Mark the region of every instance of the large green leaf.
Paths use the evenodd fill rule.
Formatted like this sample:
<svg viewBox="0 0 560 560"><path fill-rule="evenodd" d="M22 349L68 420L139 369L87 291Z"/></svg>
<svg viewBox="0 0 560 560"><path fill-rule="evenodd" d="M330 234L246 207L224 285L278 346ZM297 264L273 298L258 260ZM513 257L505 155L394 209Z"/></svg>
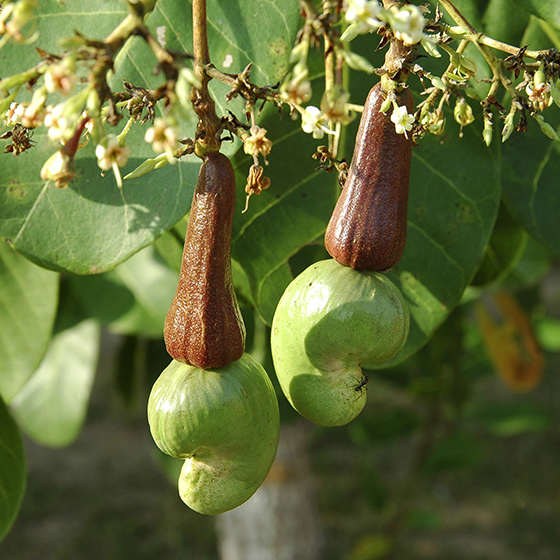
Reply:
<svg viewBox="0 0 560 560"><path fill-rule="evenodd" d="M136 179L126 181L122 190L118 189L111 172L102 177L91 145L79 151L76 160L77 177L67 189L59 190L39 179L39 172L44 161L58 148L46 139L43 129L34 135L35 148L16 159L5 154L0 179L0 237L9 238L14 247L28 258L45 267L85 274L101 272L112 268L155 240L181 218L189 207L200 161L194 157ZM297 3L292 0L279 0L256 5L252 2L225 3L214 0L208 6L211 53L216 65L230 72L240 72L252 60L254 69L252 78L260 84L275 83L284 72L298 17ZM76 28L91 38L103 38L124 16L123 3L112 0L101 4L83 0L70 0L63 4L50 0L41 3L38 27L41 34L37 46L51 52L60 52L55 39L73 34ZM192 38L190 6L179 0L161 0L148 19L149 27L160 36L164 35L169 48L192 53ZM140 39L131 39L116 60L113 87L121 90L123 78L137 86L154 88L162 84L163 77L154 73L155 58ZM38 62L38 56L33 48L8 45L0 53L0 76L17 73ZM137 124L127 138L133 152L122 174L132 170L147 158L155 155L143 139L146 128ZM215 89L219 111L225 113L224 94L227 89L223 86ZM185 123L182 133L192 136L193 124ZM238 148L238 144L227 147L230 152Z"/></svg>
<svg viewBox="0 0 560 560"><path fill-rule="evenodd" d="M560 29L560 3L556 0L514 0L519 4L527 11Z"/></svg>
<svg viewBox="0 0 560 560"><path fill-rule="evenodd" d="M556 256L560 258L560 225L558 218L560 211L560 198L558 194L560 171L560 142L552 140L543 134L536 120L529 117L527 132L515 134L502 146L503 170L502 175L504 200L509 210L516 220L538 241ZM527 27L524 39L532 48L539 49L550 47L550 37L543 32L540 26L531 21ZM542 113L543 118L552 126L560 131L560 109L553 104Z"/></svg>
<svg viewBox="0 0 560 560"><path fill-rule="evenodd" d="M19 255L5 243L0 242L0 394L8 402L24 383L36 368L46 350L52 329L58 301L58 285L59 275L36 266Z"/></svg>
<svg viewBox="0 0 560 560"><path fill-rule="evenodd" d="M26 433L40 444L56 447L65 446L73 442L78 435L85 419L98 356L100 329L98 324L92 320L86 320L71 328L61 331L54 337L44 358L39 367L14 398L11 403L14 415Z"/></svg>
<svg viewBox="0 0 560 560"><path fill-rule="evenodd" d="M535 238L552 252L556 257L560 257L560 222L558 218L560 211L560 198L558 194L560 183L560 143L549 139L543 135L535 121L531 121L529 131L521 135L513 141L506 143L503 148L503 179L504 197L509 209L514 216ZM553 120L551 114L559 111L549 110L547 114L547 121L558 123L560 119L557 114Z"/></svg>
<svg viewBox="0 0 560 560"><path fill-rule="evenodd" d="M1 397L0 400L0 541L4 538L15 520L24 494L26 474L26 468L25 453L22 438L18 427Z"/></svg>
<svg viewBox="0 0 560 560"><path fill-rule="evenodd" d="M71 277L70 282L73 290L78 296L83 306L92 316L108 326L114 332L122 334L133 334L158 338L162 336L165 317L176 290L178 275L158 258L155 248L151 246L142 250L113 270L100 275Z"/></svg>
<svg viewBox="0 0 560 560"><path fill-rule="evenodd" d="M294 125L286 120L279 123L275 114L264 122L263 126L275 127L275 136L270 135L275 145L265 175L271 179L270 189L250 199L248 212L240 214L246 199L244 193L239 194L234 227L232 252L248 275L256 308L266 323L270 324L276 305L284 290L292 278L287 262L300 248L322 237L328 220L333 208L338 188L335 184L337 178L315 170L317 163L311 157L317 147L317 142L302 134L298 124ZM248 168L251 163L247 158L238 164L238 183L244 180Z"/></svg>

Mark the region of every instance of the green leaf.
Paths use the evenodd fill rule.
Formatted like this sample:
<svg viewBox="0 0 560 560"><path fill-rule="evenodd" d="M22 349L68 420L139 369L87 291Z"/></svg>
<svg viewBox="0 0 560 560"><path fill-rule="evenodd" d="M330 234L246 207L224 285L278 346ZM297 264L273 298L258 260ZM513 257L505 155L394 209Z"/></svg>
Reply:
<svg viewBox="0 0 560 560"><path fill-rule="evenodd" d="M511 216L505 207L501 205L495 225L482 262L472 282L473 286L481 286L493 282L497 282L511 272L523 254L526 246L528 235Z"/></svg>
<svg viewBox="0 0 560 560"><path fill-rule="evenodd" d="M501 281L504 286L510 286L516 289L535 285L540 282L549 270L552 260L550 253L539 243L533 237L528 236L525 248L519 259L507 277Z"/></svg>
<svg viewBox="0 0 560 560"><path fill-rule="evenodd" d="M390 363L398 363L422 347L461 299L479 264L490 236L499 206L500 189L499 164L494 149L488 149L481 140L481 131L473 124L468 127L460 139L458 128L448 115L446 128L447 132L442 138L426 137L414 151L410 185L407 247L401 260L390 275L401 289L411 311L411 331L405 347Z"/></svg>
<svg viewBox="0 0 560 560"><path fill-rule="evenodd" d="M544 316L535 322L535 333L540 345L545 351L552 352L560 352L560 320L550 316Z"/></svg>
<svg viewBox="0 0 560 560"><path fill-rule="evenodd" d="M408 241L403 258L390 275L404 294L412 313L412 328L407 344L395 361L401 361L421 347L459 301L479 264L491 232L498 208L500 191L499 166L494 149L487 149L481 140L480 131L471 125L460 139L458 128L448 115L448 131L443 138L425 137L414 151L410 187ZM245 270L250 280L255 304L263 319L270 325L276 305L284 290L293 277L287 265L288 259L306 245L321 240L338 192L335 176L314 170L315 164L310 157L318 143L299 133L294 126L284 122L280 125L285 133L274 139L274 148L266 174L272 180L270 189L251 199L248 213L236 216L234 224L233 253Z"/></svg>
<svg viewBox="0 0 560 560"><path fill-rule="evenodd" d="M317 240L321 241L328 220L333 208L338 188L335 184L335 178L323 172L315 171L316 162L310 158L316 148L317 143L302 133L299 124L294 124L284 119L278 122L278 116L274 115L265 120L261 126L274 128L275 134L270 136L275 146L264 174L271 179L271 188L251 198L248 211L244 214L237 210L235 217L232 244L232 255L243 267L249 279L256 308L266 323L270 325L277 303L286 287L293 278L287 263L302 247ZM238 183L245 180L245 176L252 161L246 157L237 159ZM243 209L245 194L239 193L237 208Z"/></svg>
<svg viewBox="0 0 560 560"><path fill-rule="evenodd" d="M490 0L487 5L482 18L485 33L491 37L509 44L523 46L523 35L530 19L530 14L519 5L512 9L512 0Z"/></svg>
<svg viewBox="0 0 560 560"><path fill-rule="evenodd" d="M72 443L78 436L85 418L96 367L99 346L100 330L98 323L92 320L86 320L74 327L60 332L54 337L44 358L37 370L14 398L11 404L14 415L25 432L38 443L54 447L66 446Z"/></svg>
<svg viewBox="0 0 560 560"><path fill-rule="evenodd" d="M530 13L555 26L560 28L560 5L557 1L545 0L517 0L515 1Z"/></svg>
<svg viewBox="0 0 560 560"><path fill-rule="evenodd" d="M18 427L1 397L0 400L0 542L10 529L17 515L24 494L26 475L26 468L25 453L22 438Z"/></svg>
<svg viewBox="0 0 560 560"><path fill-rule="evenodd" d="M168 165L139 178L125 181L121 191L110 171L102 178L92 144L79 151L75 160L76 176L67 189L60 190L40 180L39 173L44 161L59 148L46 138L44 128L34 133L35 148L17 158L3 155L3 188L0 192L0 237L10 238L16 250L40 265L54 270L88 274L110 270L139 250L153 242L180 219L189 208L200 162L198 158L190 157L176 165ZM299 16L297 3L287 0L259 4L247 3L225 3L214 0L208 6L211 53L216 66L230 72L239 72L253 60L252 79L260 84L275 83L284 72ZM56 39L73 34L76 29L93 39L102 39L125 15L122 2L109 1L100 8L98 3L73 0L60 4L52 0L41 3L38 24L40 36L37 46L49 52L60 52ZM192 38L190 6L179 0L161 0L146 21L155 35L164 33L168 48L192 53ZM163 76L154 74L155 58L140 38L128 42L116 58L113 88L121 91L123 78L137 86L155 88L163 84ZM0 55L0 76L8 76L38 63L39 57L33 48L7 45ZM134 125L126 141L132 149L131 157L121 173L125 175L155 153L143 140L147 126ZM228 88L220 84L214 90L219 113L226 114L224 95ZM195 124L184 122L182 134L193 136ZM240 147L238 142L225 147L230 154ZM231 107L239 109L242 101L238 99ZM163 115L163 108L158 107L155 114Z"/></svg>
<svg viewBox="0 0 560 560"><path fill-rule="evenodd" d="M5 243L0 243L0 394L8 403L36 368L46 350L51 334L57 307L59 275L36 266L19 255Z"/></svg>
<svg viewBox="0 0 560 560"><path fill-rule="evenodd" d="M406 298L412 313L411 332L406 346L390 364L402 361L422 346L460 300L483 256L498 210L500 193L500 166L497 142L489 150L482 141L480 110L475 108L478 121L464 130L462 138L451 114L447 113L447 130L441 137L425 136L414 149L410 187L408 237L405 255L389 276L398 284ZM270 131L273 148L264 174L271 179L271 188L251 198L248 211L244 214L237 213L234 221L233 254L247 272L257 310L265 322L270 324L279 298L293 277L289 260L308 244L323 242L323 234L340 190L335 175L317 170L318 162L311 157L321 142L301 133L299 121L294 123L285 118L278 122L278 116L271 114L261 124ZM352 75L351 102L362 104L370 88L378 79L363 74ZM357 38L351 45L378 66L382 65L382 56L371 52L372 38ZM341 157L351 158L358 119L348 127ZM251 160L240 156L236 160L239 182L243 181ZM244 196L240 192L238 206L242 208ZM411 79L411 88L419 88L419 83ZM323 86L318 83L313 86L319 89Z"/></svg>
<svg viewBox="0 0 560 560"><path fill-rule="evenodd" d="M77 276L70 278L73 291L77 294L82 304L91 315L110 328L114 332L122 334L136 334L158 338L162 337L164 320L176 290L178 274L164 263L152 245L139 252L113 270L101 275L85 276Z"/></svg>
<svg viewBox="0 0 560 560"><path fill-rule="evenodd" d="M560 143L543 136L536 122L530 122L528 131L511 142L506 142L503 147L503 189L504 199L510 212L527 231L557 257L560 257L560 224L558 217L560 210L560 199L558 195L558 178L560 174ZM554 117L555 127L560 121L560 111L552 108L546 111L548 121L552 122Z"/></svg>

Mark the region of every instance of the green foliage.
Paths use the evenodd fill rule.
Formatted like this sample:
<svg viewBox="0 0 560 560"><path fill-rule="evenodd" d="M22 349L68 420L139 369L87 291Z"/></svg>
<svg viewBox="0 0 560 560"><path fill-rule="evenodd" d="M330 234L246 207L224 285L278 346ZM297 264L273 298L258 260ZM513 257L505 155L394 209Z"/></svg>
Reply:
<svg viewBox="0 0 560 560"><path fill-rule="evenodd" d="M11 402L14 416L26 433L40 444L56 447L66 446L73 442L78 436L85 418L96 366L99 341L99 326L94 320L86 320L73 327L57 333L53 338L41 364Z"/></svg>
<svg viewBox="0 0 560 560"><path fill-rule="evenodd" d="M25 463L20 433L6 402L21 428L36 441L53 446L69 445L78 434L85 417L97 358L100 326L130 337L116 383L130 403L141 371L151 367L144 339L161 346L163 321L175 290L189 206L201 160L192 155L135 179L127 179L120 190L111 171L100 173L93 143L78 151L75 162L77 176L65 190L39 179L44 161L60 147L39 127L32 138L35 147L16 158L4 153L0 174L0 252L0 484L0 539L9 528L19 507L25 480ZM546 413L524 405L500 406L493 401L469 406L475 382L486 379L491 368L479 339L471 346L459 338L475 326L442 325L460 304L503 286L515 289L537 286L560 251L559 143L544 135L535 119L529 117L527 132L515 131L504 144L499 136L504 122L495 106L493 140L489 148L482 139L483 115L479 101L467 98L476 121L462 130L454 120L452 102L443 105L446 126L441 136L425 135L413 149L407 244L402 260L387 274L403 293L411 314L410 337L397 356L368 374L386 382L403 396L394 406L368 411L343 433L362 450L424 435L434 420L456 430L429 441L431 448L414 459L431 476L473 465L483 452L472 429L473 425L498 437L544 431L553 421ZM314 262L326 258L322 237L340 189L336 173L326 173L312 156L322 142L301 131L301 121L267 103L257 107L257 118L273 145L264 174L272 181L269 189L251 198L246 213L244 187L253 158L245 153L239 140L223 143L223 151L233 158L239 193L232 240L234 284L247 321L249 339L263 356L269 356L268 332L278 301L293 278ZM250 81L261 86L277 84L288 72L290 54L300 23L297 0L275 0L268 3L208 1L210 54L214 66L221 71L238 75L252 62ZM456 5L478 31L510 44L537 49L560 47L560 7L547 0L459 0ZM103 40L128 13L122 1L46 0L40 4L38 47L55 55L63 52L58 39L78 32L92 39ZM115 60L110 87L121 92L124 79L135 86L156 89L165 81L152 52L139 37L129 39ZM173 51L192 53L191 2L160 0L145 23ZM6 43L0 51L0 76L7 77L39 64L41 57L33 47ZM157 154L143 139L149 124L134 124L126 139L132 151L123 176ZM361 482L368 506L383 512L391 498L374 468L366 469ZM230 110L245 124L243 100L238 96L226 103L229 86L212 79L210 86L220 116L228 117ZM352 104L361 105L378 76L345 70L344 79ZM379 68L387 49L376 50L378 36L370 34L356 38L350 48ZM552 353L560 349L557 318L541 317L536 332L543 347ZM479 95L487 94L491 75L480 52L471 44L465 52L480 68L472 86ZM375 534L356 547L355 558L382 557L391 542ZM310 57L313 96L309 103L320 106L323 86L322 53ZM339 158L351 159L358 117L342 130ZM407 79L417 105L426 98L421 93L430 80L412 75ZM435 75L443 73L449 61L444 52L441 59L417 59ZM543 112L547 123L560 132L560 110L555 105ZM195 122L182 122L181 136L194 136ZM155 105L156 118L166 113L162 102ZM415 525L429 525L422 515L416 516ZM117 135L124 127L127 111L115 130ZM506 109L511 101L506 94L499 100Z"/></svg>
<svg viewBox="0 0 560 560"><path fill-rule="evenodd" d="M34 265L19 255L4 243L0 243L0 276L1 280L0 301L0 348L0 393L6 401L10 400L37 367L47 347L50 337L57 307L58 293L58 275Z"/></svg>
<svg viewBox="0 0 560 560"><path fill-rule="evenodd" d="M24 493L26 470L23 442L17 425L3 400L0 397L0 539L2 539L9 530L17 514Z"/></svg>

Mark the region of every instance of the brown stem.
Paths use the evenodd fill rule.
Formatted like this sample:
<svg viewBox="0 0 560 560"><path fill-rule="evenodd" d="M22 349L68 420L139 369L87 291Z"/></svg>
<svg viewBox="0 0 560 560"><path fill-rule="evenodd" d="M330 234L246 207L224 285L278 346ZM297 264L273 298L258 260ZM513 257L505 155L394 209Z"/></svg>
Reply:
<svg viewBox="0 0 560 560"><path fill-rule="evenodd" d="M193 0L193 39L194 71L201 83L201 88L193 87L191 99L195 111L199 119L197 126L195 152L200 157L219 150L220 146L221 120L216 114L214 101L210 95L208 88L209 77L205 70L210 65L210 59L207 34L207 21L206 0Z"/></svg>
<svg viewBox="0 0 560 560"><path fill-rule="evenodd" d="M403 68L403 62L409 59L411 52L411 47L406 45L392 36L390 43L390 47L386 54L383 68L386 72L382 78L382 83L388 79L400 82L406 82L407 77L409 72ZM394 6L398 6L401 2L397 0L382 0L383 7L388 10ZM389 83L384 88L388 90Z"/></svg>

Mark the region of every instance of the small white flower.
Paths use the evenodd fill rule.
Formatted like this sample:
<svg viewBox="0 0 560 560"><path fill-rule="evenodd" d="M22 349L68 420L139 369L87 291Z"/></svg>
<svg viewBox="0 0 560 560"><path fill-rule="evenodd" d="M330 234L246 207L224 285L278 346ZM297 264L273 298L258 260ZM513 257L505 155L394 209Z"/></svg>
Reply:
<svg viewBox="0 0 560 560"><path fill-rule="evenodd" d="M7 125L12 126L18 123L21 123L21 119L26 109L26 104L20 103L12 102L5 116Z"/></svg>
<svg viewBox="0 0 560 560"><path fill-rule="evenodd" d="M118 137L113 134L106 136L103 142L97 145L95 151L96 156L98 159L98 166L103 170L107 170L112 169L116 179L118 187L122 189L122 179L119 168L124 166L127 163L130 152L130 148L126 146L120 146Z"/></svg>
<svg viewBox="0 0 560 560"><path fill-rule="evenodd" d="M323 137L325 132L324 127L324 115L320 109L314 106L308 106L304 111L302 115L302 122L301 126L304 132L308 133L312 133L314 138L319 139Z"/></svg>
<svg viewBox="0 0 560 560"><path fill-rule="evenodd" d="M364 33L378 28L383 24L378 18L378 16L383 9L377 0L348 0L345 16L345 20L352 25L356 25L355 30L357 34Z"/></svg>
<svg viewBox="0 0 560 560"><path fill-rule="evenodd" d="M552 86L548 83L538 83L532 82L526 85L526 92L531 102L536 109L541 111L549 107L553 101L551 94Z"/></svg>
<svg viewBox="0 0 560 560"><path fill-rule="evenodd" d="M395 129L398 134L404 134L408 138L407 132L411 130L415 119L413 115L408 114L406 106L395 107L391 116L391 120L395 125Z"/></svg>
<svg viewBox="0 0 560 560"><path fill-rule="evenodd" d="M147 130L145 136L145 141L152 144L153 150L157 153L165 152L169 163L175 163L175 153L178 148L178 131L176 127L171 124L164 118L156 118L152 127Z"/></svg>
<svg viewBox="0 0 560 560"><path fill-rule="evenodd" d="M411 5L407 5L392 15L390 23L393 31L397 39L401 40L405 45L413 45L421 41L424 36L423 31L426 21L421 11L417 6Z"/></svg>
<svg viewBox="0 0 560 560"><path fill-rule="evenodd" d="M49 93L61 92L61 93L66 94L71 93L77 82L77 78L74 71L73 65L69 64L62 63L51 65L46 71L44 75L45 85Z"/></svg>
<svg viewBox="0 0 560 560"><path fill-rule="evenodd" d="M130 152L130 148L126 146L120 146L117 136L113 134L107 136L105 142L96 146L95 153L98 160L98 166L103 170L110 170L115 164L119 167L123 167L127 162Z"/></svg>
<svg viewBox="0 0 560 560"><path fill-rule="evenodd" d="M59 140L68 138L71 134L71 129L67 118L65 114L65 108L63 103L55 106L48 106L46 109L46 113L44 119L44 124L48 129L48 135L51 140Z"/></svg>

